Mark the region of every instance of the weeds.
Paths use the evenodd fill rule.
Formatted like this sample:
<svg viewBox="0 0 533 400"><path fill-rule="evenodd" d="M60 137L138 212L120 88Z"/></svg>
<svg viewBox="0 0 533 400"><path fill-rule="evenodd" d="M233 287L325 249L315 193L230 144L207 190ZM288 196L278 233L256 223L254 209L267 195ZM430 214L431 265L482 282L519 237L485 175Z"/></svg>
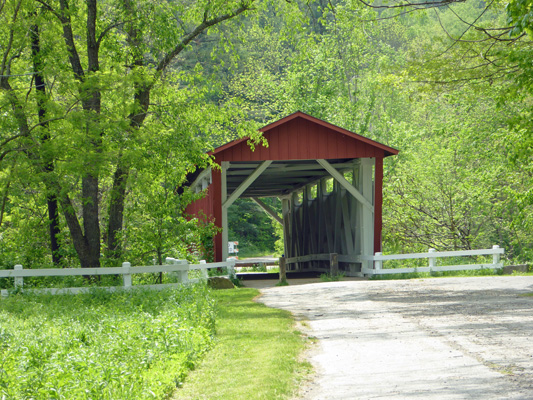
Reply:
<svg viewBox="0 0 533 400"><path fill-rule="evenodd" d="M214 332L215 303L205 285L193 285L159 292L140 290L112 293L95 288L90 294L74 295L16 295L0 301L0 398L9 399L155 399L168 396L211 345Z"/></svg>
<svg viewBox="0 0 533 400"><path fill-rule="evenodd" d="M330 273L324 273L320 275L320 280L323 282L328 282L339 281L343 279L345 275L343 274L345 273L339 273L335 275L333 275Z"/></svg>

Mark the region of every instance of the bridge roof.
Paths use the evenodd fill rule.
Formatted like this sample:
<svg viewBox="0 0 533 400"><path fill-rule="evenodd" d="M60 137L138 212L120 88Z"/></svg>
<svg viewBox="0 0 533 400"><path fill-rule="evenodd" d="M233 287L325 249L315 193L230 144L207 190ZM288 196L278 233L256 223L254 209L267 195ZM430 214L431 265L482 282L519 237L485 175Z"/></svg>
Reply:
<svg viewBox="0 0 533 400"><path fill-rule="evenodd" d="M271 164L240 197L264 197L286 195L322 178L331 176L315 159L326 159L340 172L351 171L359 158L382 158L392 155L398 154L398 150L306 114L299 111L259 129L268 143L268 147L259 144L253 151L247 143L248 138L235 140L217 148L210 153L219 164L223 161L231 162L227 174L228 194L236 189L259 165L262 161L273 160Z"/></svg>
<svg viewBox="0 0 533 400"><path fill-rule="evenodd" d="M358 134L298 111L286 117L267 125L260 129L268 143L268 147L260 145L253 150L247 145L248 138L238 139L221 146L209 153L215 156L217 162L226 161L235 162L244 161L285 160L302 160L385 157L398 154L398 150Z"/></svg>

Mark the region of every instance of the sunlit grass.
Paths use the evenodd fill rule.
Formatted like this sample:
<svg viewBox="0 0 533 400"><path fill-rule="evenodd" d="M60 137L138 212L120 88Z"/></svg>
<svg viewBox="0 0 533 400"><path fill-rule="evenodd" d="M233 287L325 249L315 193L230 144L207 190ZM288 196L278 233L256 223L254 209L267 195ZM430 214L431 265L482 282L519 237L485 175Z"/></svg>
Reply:
<svg viewBox="0 0 533 400"><path fill-rule="evenodd" d="M263 399L267 400L291 398L298 386L298 379L311 369L309 364L298 359L307 340L294 328L294 320L288 312L267 307L252 300L258 293L256 289L239 288L241 289L219 291L215 294L219 307L216 331L216 344L196 370L188 376L182 388L175 392L173 399L238 400Z"/></svg>
<svg viewBox="0 0 533 400"><path fill-rule="evenodd" d="M111 293L97 289L88 294L72 295L15 295L0 300L0 399L69 399L106 399L113 400L162 399L171 394L176 386L211 346L214 329L214 303L205 285L192 285L160 291L139 290Z"/></svg>

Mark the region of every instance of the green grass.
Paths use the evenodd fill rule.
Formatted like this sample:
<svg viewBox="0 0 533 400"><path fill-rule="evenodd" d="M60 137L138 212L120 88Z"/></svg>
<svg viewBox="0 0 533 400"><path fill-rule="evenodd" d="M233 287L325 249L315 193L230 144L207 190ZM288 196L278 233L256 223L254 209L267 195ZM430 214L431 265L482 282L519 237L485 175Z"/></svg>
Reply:
<svg viewBox="0 0 533 400"><path fill-rule="evenodd" d="M260 273L258 272L277 274L275 273L279 273L279 266L269 266L256 264L250 267L238 267L238 271L236 272L244 273L249 272L253 272Z"/></svg>
<svg viewBox="0 0 533 400"><path fill-rule="evenodd" d="M182 388L177 390L171 399L240 400L261 399L270 400L291 398L298 386L298 377L305 376L310 369L309 363L298 360L307 340L294 327L294 320L288 312L269 308L252 300L259 292L254 289L241 288L232 290L217 291L218 309L216 344L196 370L187 377Z"/></svg>
<svg viewBox="0 0 533 400"><path fill-rule="evenodd" d="M341 272L337 273L339 274L333 275L330 273L324 273L320 275L320 280L323 282L331 282L344 280L343 279L345 275Z"/></svg>
<svg viewBox="0 0 533 400"><path fill-rule="evenodd" d="M128 292L109 293L95 288L89 295L15 295L0 300L0 399L121 399L160 399L170 395L186 374L211 347L214 331L215 303L205 285L193 285L158 292L137 290Z"/></svg>
<svg viewBox="0 0 533 400"><path fill-rule="evenodd" d="M238 254L236 254L240 259L244 258L267 257L271 257L273 254L275 258L280 256L276 255L274 250L264 249L258 249L257 247L253 246L247 246L249 247L244 246L246 247L241 247Z"/></svg>
<svg viewBox="0 0 533 400"><path fill-rule="evenodd" d="M407 273L389 274L375 275L370 278L372 280L385 280L408 279L430 278L451 277L463 277L486 276L493 276L502 275L502 270L484 269L478 270L450 271L435 271L430 273L428 272L415 272Z"/></svg>

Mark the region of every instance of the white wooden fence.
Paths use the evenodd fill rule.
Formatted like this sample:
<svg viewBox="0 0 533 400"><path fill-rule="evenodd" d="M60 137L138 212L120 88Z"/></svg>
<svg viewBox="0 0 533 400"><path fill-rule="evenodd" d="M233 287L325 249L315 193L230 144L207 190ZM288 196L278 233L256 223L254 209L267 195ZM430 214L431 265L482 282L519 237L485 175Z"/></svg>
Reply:
<svg viewBox="0 0 533 400"><path fill-rule="evenodd" d="M162 289L168 287L197 282L208 277L208 269L221 268L227 268L228 274L231 278L235 278L235 260L229 260L225 262L207 263L201 260L200 264L190 264L185 260L179 260L171 258L167 258L164 265L145 266L131 267L130 262L123 262L122 267L100 268L73 268L51 269L23 269L22 265L15 265L13 270L0 270L0 278L14 278L14 289L22 289L24 277L76 276L122 275L123 282L123 286L115 287L102 287L101 289L112 291L123 289L139 288ZM175 274L178 283L146 285L132 285L132 275L144 273L159 273L164 272ZM78 293L90 291L91 287L77 287L75 288L56 288L32 289L33 292L59 294L70 293ZM189 271L200 271L200 278L189 279ZM9 292L5 289L1 291L1 296L8 296Z"/></svg>
<svg viewBox="0 0 533 400"><path fill-rule="evenodd" d="M373 262L374 268L362 267L362 273L366 275L377 275L422 272L456 271L461 270L498 269L503 267L500 257L504 253L504 249L496 245L489 249L470 250L458 251L444 251L438 252L431 248L427 253L416 253L392 255L382 255L382 253L377 253L373 256L359 256L362 260ZM437 266L437 259L451 257L481 256L492 255L492 263L482 264L465 264ZM383 268L384 262L394 260L419 259L427 259L429 264L425 267L395 268Z"/></svg>
<svg viewBox="0 0 533 400"><path fill-rule="evenodd" d="M330 271L338 271L337 263L361 263L362 267L361 272L357 272L356 275L363 275L372 276L377 275L422 272L453 271L461 270L496 269L503 268L503 264L500 259L500 255L504 254L504 249L496 245L491 249L487 249L456 251L444 251L438 252L431 248L427 253L417 253L390 255L384 255L378 252L374 255L352 255L330 254L314 254L285 259L287 264L302 263L317 261L329 262ZM492 256L492 263L482 264L468 264L437 266L437 259L451 257L483 256L484 255ZM424 267L394 268L384 268L384 262L394 260L407 260L410 259L428 259L428 264ZM321 269L327 270L327 266Z"/></svg>

